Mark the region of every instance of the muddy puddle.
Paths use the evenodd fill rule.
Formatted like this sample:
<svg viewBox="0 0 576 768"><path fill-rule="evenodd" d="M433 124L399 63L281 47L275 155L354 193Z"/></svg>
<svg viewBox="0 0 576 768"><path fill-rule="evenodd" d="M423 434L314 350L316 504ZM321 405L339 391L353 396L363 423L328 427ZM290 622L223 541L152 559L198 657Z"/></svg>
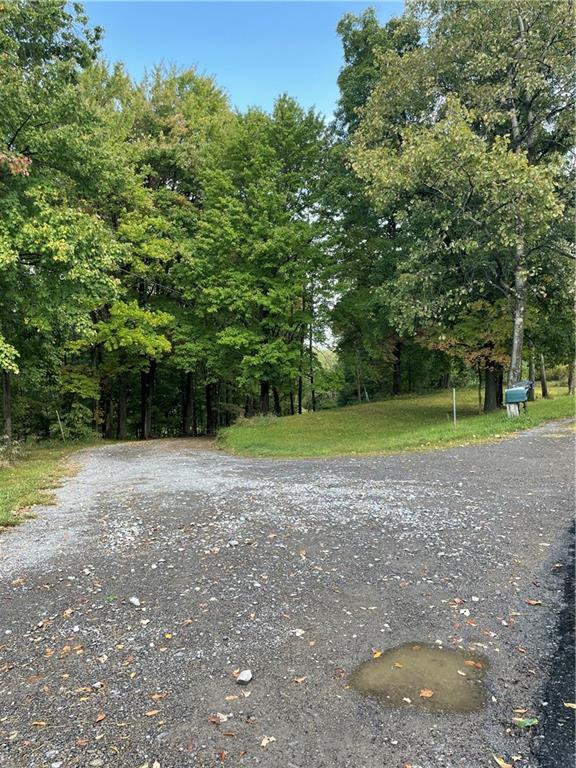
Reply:
<svg viewBox="0 0 576 768"><path fill-rule="evenodd" d="M364 694L378 698L384 705L392 707L419 707L430 711L451 712L471 712L484 707L486 694L482 680L489 663L483 656L463 650L454 650L426 644L410 643L385 651L378 657L362 664L351 674L350 683L353 688Z"/></svg>

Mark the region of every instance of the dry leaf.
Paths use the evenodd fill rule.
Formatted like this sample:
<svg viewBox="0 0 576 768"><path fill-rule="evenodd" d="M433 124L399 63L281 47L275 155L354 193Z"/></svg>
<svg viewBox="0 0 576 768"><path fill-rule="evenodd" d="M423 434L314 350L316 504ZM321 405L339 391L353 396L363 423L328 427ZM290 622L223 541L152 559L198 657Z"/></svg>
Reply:
<svg viewBox="0 0 576 768"><path fill-rule="evenodd" d="M160 764L159 762L155 760L152 765L152 768L161 768Z"/></svg>
<svg viewBox="0 0 576 768"><path fill-rule="evenodd" d="M95 722L97 723L102 721L106 718L106 714L104 712L100 712L96 717Z"/></svg>
<svg viewBox="0 0 576 768"><path fill-rule="evenodd" d="M157 709L154 710L150 710L146 712L145 711L145 716L148 717L152 717L156 715L161 711Z"/></svg>
<svg viewBox="0 0 576 768"><path fill-rule="evenodd" d="M434 694L432 690L425 688L424 688L419 691L419 696L423 698L431 698Z"/></svg>
<svg viewBox="0 0 576 768"><path fill-rule="evenodd" d="M151 694L150 697L152 700L156 701L164 699L168 696L168 692L156 692L158 693Z"/></svg>
<svg viewBox="0 0 576 768"><path fill-rule="evenodd" d="M482 669L483 665L482 664L471 659L468 659L464 661L465 665L476 668L477 669Z"/></svg>
<svg viewBox="0 0 576 768"><path fill-rule="evenodd" d="M373 658L375 659L380 657L384 653L380 650L376 650L374 651L373 652Z"/></svg>
<svg viewBox="0 0 576 768"><path fill-rule="evenodd" d="M272 736L264 736L261 742L261 747L265 748L266 747L271 743L275 742L276 738Z"/></svg>
<svg viewBox="0 0 576 768"><path fill-rule="evenodd" d="M563 702L564 706L568 708L575 709L576 711L576 703L568 702Z"/></svg>
<svg viewBox="0 0 576 768"><path fill-rule="evenodd" d="M396 668L401 669L399 668L404 668L404 665L401 663L396 661L395 663L394 661L393 667Z"/></svg>
<svg viewBox="0 0 576 768"><path fill-rule="evenodd" d="M47 725L47 722L45 721L36 721L32 722L32 725L38 727L43 727Z"/></svg>
<svg viewBox="0 0 576 768"><path fill-rule="evenodd" d="M495 755L493 755L493 757L496 762L500 767L501 768L513 768L513 766L505 761L504 759Z"/></svg>
<svg viewBox="0 0 576 768"><path fill-rule="evenodd" d="M297 684L301 684L305 682L307 678L306 676L302 676L300 677L294 677L292 681L293 682Z"/></svg>
<svg viewBox="0 0 576 768"><path fill-rule="evenodd" d="M217 712L210 715L208 719L210 723L215 725L219 725L225 722L229 719L228 716L219 712Z"/></svg>
<svg viewBox="0 0 576 768"><path fill-rule="evenodd" d="M533 606L537 606L542 605L542 601L541 600L533 599L527 599L526 602L529 605Z"/></svg>
<svg viewBox="0 0 576 768"><path fill-rule="evenodd" d="M234 701L239 699L240 697L237 695L228 695L224 697L225 701L229 702L230 701Z"/></svg>

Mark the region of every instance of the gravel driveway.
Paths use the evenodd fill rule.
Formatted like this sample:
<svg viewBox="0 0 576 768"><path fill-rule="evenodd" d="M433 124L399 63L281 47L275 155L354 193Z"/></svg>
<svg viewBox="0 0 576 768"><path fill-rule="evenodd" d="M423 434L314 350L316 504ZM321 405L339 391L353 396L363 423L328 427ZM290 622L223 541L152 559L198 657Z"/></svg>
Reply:
<svg viewBox="0 0 576 768"><path fill-rule="evenodd" d="M573 516L573 430L560 423L490 444L419 454L322 460L259 460L234 457L213 450L201 440L176 440L103 446L80 453L82 469L58 491L58 505L37 509L38 518L0 536L0 765L12 768L258 766L269 768L496 768L495 754L516 767L539 766L546 729L522 730L512 723L514 708L573 732L574 712L557 701L543 702L556 656L570 526ZM469 714L427 712L417 702L394 710L349 688L348 673L374 653L410 641L460 646L488 657L486 708ZM246 687L237 684L233 672L249 668L255 677Z"/></svg>

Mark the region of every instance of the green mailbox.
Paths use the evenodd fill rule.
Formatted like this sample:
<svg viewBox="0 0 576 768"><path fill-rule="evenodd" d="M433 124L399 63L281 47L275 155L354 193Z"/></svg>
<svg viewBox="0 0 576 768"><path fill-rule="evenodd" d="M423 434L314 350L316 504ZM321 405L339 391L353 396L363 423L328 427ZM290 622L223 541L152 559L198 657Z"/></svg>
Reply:
<svg viewBox="0 0 576 768"><path fill-rule="evenodd" d="M522 403L526 402L528 398L528 391L523 387L515 386L505 390L505 404Z"/></svg>
<svg viewBox="0 0 576 768"><path fill-rule="evenodd" d="M504 400L507 410L509 416L518 416L520 411L520 404L523 404L525 409L527 409L528 394L533 387L533 381L522 381L514 384L512 387L505 389Z"/></svg>

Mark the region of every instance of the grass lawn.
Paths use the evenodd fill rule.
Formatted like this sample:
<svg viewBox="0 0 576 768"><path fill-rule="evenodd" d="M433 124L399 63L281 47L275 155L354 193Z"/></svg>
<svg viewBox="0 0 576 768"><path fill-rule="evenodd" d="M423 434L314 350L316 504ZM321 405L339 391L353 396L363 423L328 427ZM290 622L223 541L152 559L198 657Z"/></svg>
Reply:
<svg viewBox="0 0 576 768"><path fill-rule="evenodd" d="M64 460L73 452L84 446L77 444L65 446L57 444L45 444L25 451L23 456L12 463L0 464L0 527L15 525L23 521L23 515L17 512L33 505L50 503L53 499L53 494L49 491L59 486L61 478L71 472L71 466Z"/></svg>
<svg viewBox="0 0 576 768"><path fill-rule="evenodd" d="M452 390L444 390L433 394L403 396L384 401L279 418L265 417L243 420L219 433L219 446L238 454L268 457L316 457L424 450L496 439L519 430L535 426L547 420L568 418L574 416L574 401L566 393L568 389L550 386L551 399L528 403L528 415L509 419L504 411L478 416L476 389L457 390L457 426L452 425Z"/></svg>

